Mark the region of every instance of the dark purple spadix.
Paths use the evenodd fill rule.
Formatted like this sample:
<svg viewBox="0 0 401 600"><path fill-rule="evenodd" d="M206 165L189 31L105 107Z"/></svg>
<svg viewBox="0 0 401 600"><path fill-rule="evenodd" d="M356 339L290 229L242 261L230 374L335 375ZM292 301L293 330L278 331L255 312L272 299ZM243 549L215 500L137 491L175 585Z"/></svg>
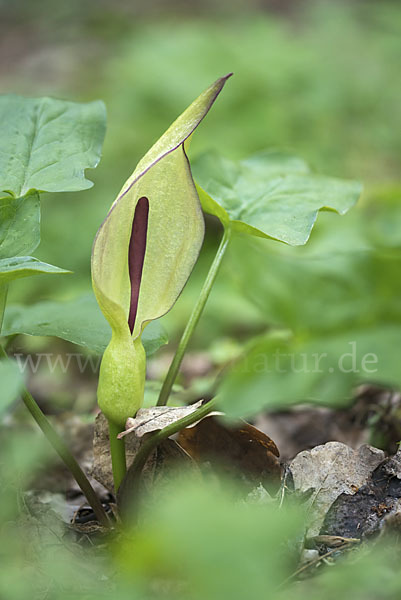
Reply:
<svg viewBox="0 0 401 600"><path fill-rule="evenodd" d="M133 332L137 313L138 301L144 261L146 249L148 223L149 205L148 197L141 197L138 201L135 210L133 221L128 253L128 260L131 289L131 298L128 322L131 333Z"/></svg>

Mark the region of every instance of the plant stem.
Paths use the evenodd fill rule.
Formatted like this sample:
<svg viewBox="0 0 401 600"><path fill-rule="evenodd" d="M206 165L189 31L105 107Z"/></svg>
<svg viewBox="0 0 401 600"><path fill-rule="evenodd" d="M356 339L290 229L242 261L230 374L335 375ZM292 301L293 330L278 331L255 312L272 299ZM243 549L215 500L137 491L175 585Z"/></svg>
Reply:
<svg viewBox="0 0 401 600"><path fill-rule="evenodd" d="M22 398L25 405L48 440L72 474L88 501L100 523L106 527L110 527L110 522L102 505L97 495L85 474L74 457L73 457L65 443L50 423L39 407L34 399L27 389L22 390Z"/></svg>
<svg viewBox="0 0 401 600"><path fill-rule="evenodd" d="M0 286L0 334L2 327L4 318L4 314L7 300L8 288L8 284L5 284Z"/></svg>
<svg viewBox="0 0 401 600"><path fill-rule="evenodd" d="M102 505L88 479L76 460L72 455L62 439L50 423L28 390L24 387L21 394L23 402L42 431L49 442L53 447L72 474L77 483L86 497L96 516L100 523L106 527L110 527L110 522ZM0 356L7 359L9 358L2 345L0 343Z"/></svg>
<svg viewBox="0 0 401 600"><path fill-rule="evenodd" d="M162 386L158 400L157 406L162 406L166 405L178 373L187 347L206 304L223 258L227 249L231 236L231 227L226 226L220 244L201 291L198 299L183 333L174 357Z"/></svg>
<svg viewBox="0 0 401 600"><path fill-rule="evenodd" d="M126 463L125 442L125 438L119 439L117 437L121 430L121 428L113 422L109 420L108 422L109 426L109 431L110 451L111 455L113 476L115 492L117 492L126 473Z"/></svg>
<svg viewBox="0 0 401 600"><path fill-rule="evenodd" d="M138 484L144 467L150 455L161 442L176 433L208 415L215 407L217 400L217 396L190 414L182 418L149 436L140 447L128 472L123 485L121 489L123 501L122 512L126 505L132 512L134 494L138 489Z"/></svg>

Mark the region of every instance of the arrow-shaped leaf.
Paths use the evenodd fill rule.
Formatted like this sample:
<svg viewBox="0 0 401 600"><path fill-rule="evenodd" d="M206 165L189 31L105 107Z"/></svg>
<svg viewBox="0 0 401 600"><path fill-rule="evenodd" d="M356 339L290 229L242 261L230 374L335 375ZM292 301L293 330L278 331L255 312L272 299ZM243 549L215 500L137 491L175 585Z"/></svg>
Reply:
<svg viewBox="0 0 401 600"><path fill-rule="evenodd" d="M276 239L291 245L301 245L306 243L320 210L331 210L343 214L356 203L361 191L360 183L315 175L309 172L306 164L300 159L275 152L263 152L243 161L235 162L213 153L202 156L194 164L193 170L203 208L208 213L214 215L225 225L231 224L232 230L241 231L254 236Z"/></svg>
<svg viewBox="0 0 401 600"><path fill-rule="evenodd" d="M6 191L17 197L25 196L31 190L54 192L83 190L92 187L93 183L85 178L84 173L85 168L95 168L99 161L105 130L105 108L103 102L78 103L50 98L27 98L16 95L2 95L0 99L0 191Z"/></svg>

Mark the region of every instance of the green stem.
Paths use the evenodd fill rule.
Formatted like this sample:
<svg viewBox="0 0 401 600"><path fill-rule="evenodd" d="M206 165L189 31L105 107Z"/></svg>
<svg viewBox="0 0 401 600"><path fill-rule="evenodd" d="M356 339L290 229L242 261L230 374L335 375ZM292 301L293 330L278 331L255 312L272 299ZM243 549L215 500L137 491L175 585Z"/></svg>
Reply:
<svg viewBox="0 0 401 600"><path fill-rule="evenodd" d="M187 347L206 304L223 258L227 249L231 236L231 229L228 225L224 230L223 236L216 254L196 304L194 308L184 331L162 387L158 400L157 405L160 406L166 405L178 373Z"/></svg>
<svg viewBox="0 0 401 600"><path fill-rule="evenodd" d="M106 527L110 527L110 522L104 509L99 499L85 474L75 459L62 439L52 426L32 396L26 388L23 388L21 395L25 405L49 442L53 447L72 474L88 501L100 523ZM2 345L0 343L0 356L7 359L9 358Z"/></svg>
<svg viewBox="0 0 401 600"><path fill-rule="evenodd" d="M2 328L4 318L4 314L7 300L8 288L8 284L5 284L0 286L0 333Z"/></svg>
<svg viewBox="0 0 401 600"><path fill-rule="evenodd" d="M120 439L116 438L121 431L121 428L113 422L109 420L108 422L109 426L109 434L111 458L115 492L117 492L126 473L126 463L125 442L124 438Z"/></svg>
<svg viewBox="0 0 401 600"><path fill-rule="evenodd" d="M128 472L121 490L124 499L122 508L123 512L125 507L132 509L134 496L138 489L138 484L144 467L150 455L161 442L174 434L200 420L209 414L214 409L217 402L217 396L190 414L182 418L149 436L140 447Z"/></svg>

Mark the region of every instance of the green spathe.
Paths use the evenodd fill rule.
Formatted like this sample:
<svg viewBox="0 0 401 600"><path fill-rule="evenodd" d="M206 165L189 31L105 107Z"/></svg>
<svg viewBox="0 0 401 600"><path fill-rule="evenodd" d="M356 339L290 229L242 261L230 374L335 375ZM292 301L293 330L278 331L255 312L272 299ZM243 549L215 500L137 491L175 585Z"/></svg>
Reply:
<svg viewBox="0 0 401 600"><path fill-rule="evenodd" d="M114 331L111 340L104 353L99 374L98 403L101 410L112 422L123 426L127 419L127 410L131 410L132 402L137 399L138 405L133 408L135 413L142 403L144 394L146 367L146 355L140 336L133 340L127 326L127 330L118 333ZM110 407L110 399L112 399L112 406Z"/></svg>
<svg viewBox="0 0 401 600"><path fill-rule="evenodd" d="M98 401L107 418L118 425L123 425L126 419L134 414L142 404L145 376L145 359L140 337L146 324L166 313L173 305L185 284L197 259L203 241L204 225L202 212L185 151L184 144L207 113L224 85L227 77L223 77L206 89L171 126L142 159L131 176L124 185L95 239L92 255L92 278L94 291L100 307L112 329L112 340L104 355L99 378ZM149 205L146 248L143 265L138 303L132 336L128 324L131 299L131 286L128 257L134 215L139 198L147 198Z"/></svg>

